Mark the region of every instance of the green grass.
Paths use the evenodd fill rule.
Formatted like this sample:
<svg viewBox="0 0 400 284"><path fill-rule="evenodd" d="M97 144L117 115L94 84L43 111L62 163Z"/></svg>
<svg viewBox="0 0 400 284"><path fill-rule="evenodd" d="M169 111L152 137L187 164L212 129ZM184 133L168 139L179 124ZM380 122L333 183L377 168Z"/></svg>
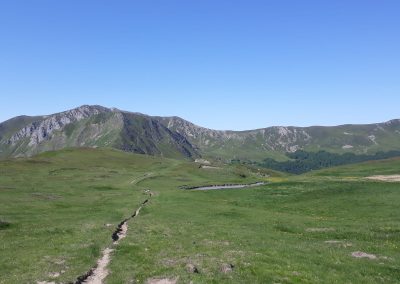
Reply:
<svg viewBox="0 0 400 284"><path fill-rule="evenodd" d="M182 283L189 283L191 279L196 283L360 283L395 283L400 277L399 263L400 226L398 202L400 198L399 185L389 184L383 189L373 183L359 183L335 182L328 185L324 183L288 182L250 190L235 190L173 193L160 195L145 209L144 213L135 223L135 231L131 232L125 242L118 248L111 266L112 273L108 283L128 283L133 280L137 280L141 283L148 278L156 276L173 278L178 276ZM385 258L375 261L351 258L351 252L365 251ZM218 271L224 262L235 266L232 274L226 275ZM188 274L184 267L189 263L193 263L198 267L200 274ZM328 228L327 232L310 232L315 228ZM341 242L335 245L324 243L335 239Z"/></svg>
<svg viewBox="0 0 400 284"><path fill-rule="evenodd" d="M374 182L358 179L347 181L347 177L387 173L395 173L400 160L368 163L321 171L298 177L284 176L276 173L269 179L275 181L262 187L242 190L188 191L177 189L182 185L195 185L225 183L246 183L264 179L255 169L230 166L217 170L201 169L194 163L129 154L111 150L72 149L42 154L31 159L0 161L0 283L34 283L39 280L51 280L50 273L66 270L56 281L64 283L73 280L93 266L103 249L111 243L110 237L114 227L103 226L110 223L115 225L131 214L146 197L144 190L149 189L155 194L136 219L130 220L128 234L113 252L106 283L145 283L148 278L178 278L179 283L293 283L396 283L400 277L400 184ZM351 253L361 251L377 255L377 260L352 258ZM187 273L187 264L193 264L199 269L199 274ZM220 272L223 265L234 265L231 273Z"/></svg>
<svg viewBox="0 0 400 284"><path fill-rule="evenodd" d="M13 161L5 161L0 163L0 196L1 202L0 219L9 223L9 226L0 230L1 249L0 268L0 283L33 283L39 280L47 280L49 273L65 270L65 274L60 277L61 281L72 280L92 267L102 248L108 244L114 225L131 213L144 197L143 192L139 189L129 185L130 180L150 169L155 170L174 164L174 162L136 155L129 155L116 151L83 149L44 153L32 159ZM113 227L105 227L106 223L112 223Z"/></svg>
<svg viewBox="0 0 400 284"><path fill-rule="evenodd" d="M304 176L324 176L347 177L365 177L375 175L383 175L400 174L400 158L394 158L390 159L365 162L354 165L349 165L325 169L313 172Z"/></svg>

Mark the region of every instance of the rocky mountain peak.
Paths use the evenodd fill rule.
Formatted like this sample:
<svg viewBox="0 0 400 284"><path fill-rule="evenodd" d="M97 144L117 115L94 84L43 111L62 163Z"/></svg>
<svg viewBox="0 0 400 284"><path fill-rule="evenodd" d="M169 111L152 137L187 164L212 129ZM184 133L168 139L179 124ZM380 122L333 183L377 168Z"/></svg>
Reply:
<svg viewBox="0 0 400 284"><path fill-rule="evenodd" d="M6 143L14 145L19 141L26 138L29 138L28 146L34 146L51 137L54 131L63 129L67 125L71 123L76 122L91 116L104 112L109 112L110 110L102 106L98 106L82 105L82 106L66 111L46 116L44 116L42 120L36 121L24 127L15 133Z"/></svg>

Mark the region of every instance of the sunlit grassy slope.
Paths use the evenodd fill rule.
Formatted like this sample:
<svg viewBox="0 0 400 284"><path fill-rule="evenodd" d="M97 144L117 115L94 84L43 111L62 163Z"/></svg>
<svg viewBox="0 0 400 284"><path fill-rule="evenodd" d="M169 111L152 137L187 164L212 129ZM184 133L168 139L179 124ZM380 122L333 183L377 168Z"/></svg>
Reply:
<svg viewBox="0 0 400 284"><path fill-rule="evenodd" d="M65 282L73 280L93 266L102 249L110 242L112 232L120 221L131 214L146 197L143 187L135 184L146 175L151 180L153 175L155 179L164 178L163 185L154 190L164 193L164 187L169 185L169 175L182 173L179 178L188 182L214 182L223 181L238 182L255 179L252 177L244 178L238 175L244 171L232 167L226 170L210 171L199 169L197 165L179 161L158 158L142 155L129 154L115 150L101 149L70 149L61 151L45 153L30 159L8 160L0 162L0 218L1 222L0 233L0 283L33 283L39 280L48 279L50 274L65 270L58 280Z"/></svg>
<svg viewBox="0 0 400 284"><path fill-rule="evenodd" d="M356 179L349 181L343 177L380 173L395 173L398 160L349 166L298 177L283 176L273 172L260 174L257 170L220 165L222 169L202 169L194 163L136 155L105 149L72 149L42 154L31 159L0 161L0 218L2 222L0 228L0 283L34 283L39 280L50 280L60 283L72 281L94 265L102 250L111 243L111 234L116 224L132 213L147 196L144 191L149 188L154 194L137 218L129 222L128 236L120 242L113 254L106 283L144 283L150 278L163 278L178 279L178 283L290 283L396 283L400 277L400 208L400 185L396 183L382 183ZM269 180L274 182L258 188L235 190L201 191L186 191L178 188L183 185L254 182L258 180ZM357 250L376 255L377 259L356 259L350 255ZM196 266L199 273L188 272L188 265ZM66 271L54 280L51 274ZM224 267L232 267L232 271L224 273Z"/></svg>
<svg viewBox="0 0 400 284"><path fill-rule="evenodd" d="M365 177L375 175L383 175L400 174L400 158L394 158L390 159L364 162L354 165L349 165L337 167L329 168L307 174L306 176L333 176L352 177L350 176L359 177Z"/></svg>

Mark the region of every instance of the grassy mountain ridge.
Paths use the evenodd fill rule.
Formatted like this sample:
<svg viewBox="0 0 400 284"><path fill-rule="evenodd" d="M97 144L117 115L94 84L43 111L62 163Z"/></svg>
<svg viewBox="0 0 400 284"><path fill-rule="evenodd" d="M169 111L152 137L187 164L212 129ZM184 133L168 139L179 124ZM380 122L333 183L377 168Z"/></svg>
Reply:
<svg viewBox="0 0 400 284"><path fill-rule="evenodd" d="M14 118L0 124L0 157L9 157L30 156L44 151L61 149L65 147L106 147L115 148L130 152L176 158L192 159L200 156L227 161L234 159L261 161L267 158L283 161L289 159L285 154L301 150L314 152L325 151L340 154L346 153L363 154L373 154L379 151L400 150L400 120L393 120L383 123L360 125L345 125L329 127L318 126L306 127L282 127L278 126L246 131L223 131L204 128L178 117L159 117L96 106L85 105L71 110L46 116L29 117L25 116Z"/></svg>
<svg viewBox="0 0 400 284"><path fill-rule="evenodd" d="M400 120L393 120L383 123L363 125L345 125L329 127L318 126L304 127L281 127L277 126L253 130L243 131L217 131L200 127L182 119L175 117L170 118L161 118L164 124L187 137L189 141L197 146L204 155L216 156L227 159L242 159L259 160L267 157L282 160L288 160L284 153L291 153L298 150L313 151L319 151L323 150L339 154L348 152L358 154L374 153L381 151L400 150Z"/></svg>

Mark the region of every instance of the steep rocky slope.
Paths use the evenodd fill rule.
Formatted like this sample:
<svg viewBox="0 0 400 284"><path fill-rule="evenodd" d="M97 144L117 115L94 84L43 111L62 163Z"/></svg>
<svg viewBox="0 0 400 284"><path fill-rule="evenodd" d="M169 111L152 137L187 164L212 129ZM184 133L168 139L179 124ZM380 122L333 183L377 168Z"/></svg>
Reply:
<svg viewBox="0 0 400 284"><path fill-rule="evenodd" d="M145 154L181 158L197 157L198 153L194 150L184 137L168 129L157 120L142 114L125 112L115 109L110 109L99 106L82 106L75 109L47 116L27 117L7 121L0 124L0 157L13 157L30 156L44 151L61 149L67 147L111 147L127 151Z"/></svg>

